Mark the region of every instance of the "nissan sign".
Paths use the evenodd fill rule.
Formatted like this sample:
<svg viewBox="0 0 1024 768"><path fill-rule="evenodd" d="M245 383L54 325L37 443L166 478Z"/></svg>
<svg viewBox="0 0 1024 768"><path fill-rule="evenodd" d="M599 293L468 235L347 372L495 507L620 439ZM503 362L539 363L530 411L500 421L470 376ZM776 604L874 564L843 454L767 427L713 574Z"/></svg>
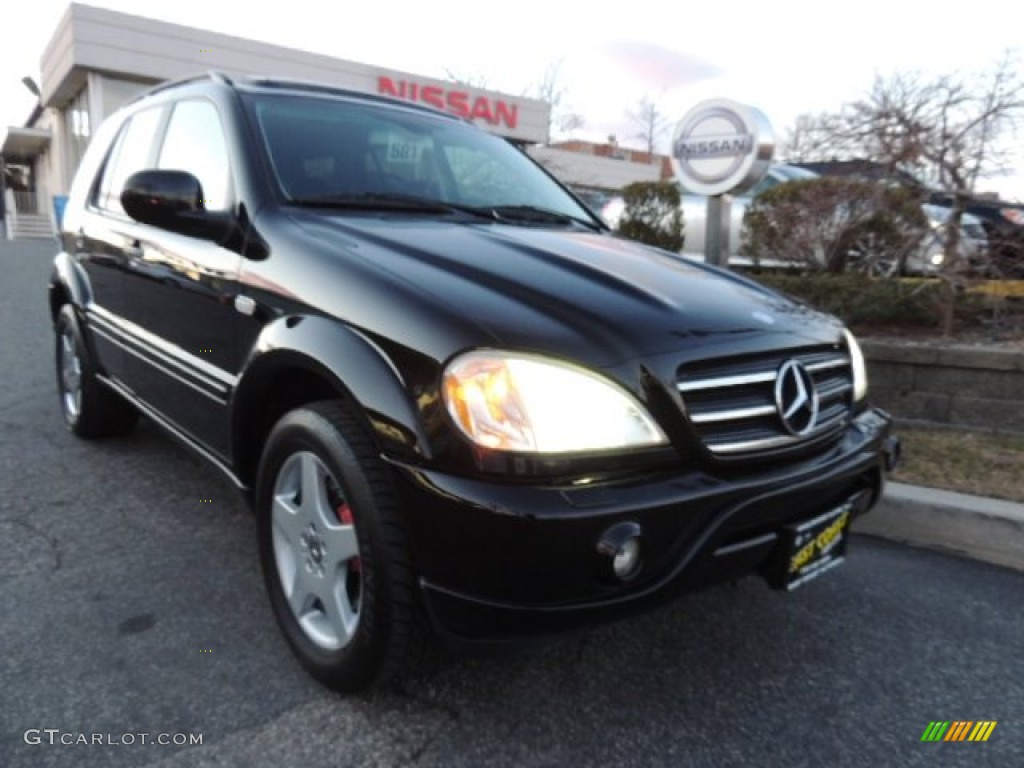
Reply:
<svg viewBox="0 0 1024 768"><path fill-rule="evenodd" d="M724 99L714 99L702 102L689 111L677 126L672 145L674 169L682 185L691 192L711 196L746 190L755 185L768 170L774 151L774 137L771 126L765 115L755 108Z"/></svg>

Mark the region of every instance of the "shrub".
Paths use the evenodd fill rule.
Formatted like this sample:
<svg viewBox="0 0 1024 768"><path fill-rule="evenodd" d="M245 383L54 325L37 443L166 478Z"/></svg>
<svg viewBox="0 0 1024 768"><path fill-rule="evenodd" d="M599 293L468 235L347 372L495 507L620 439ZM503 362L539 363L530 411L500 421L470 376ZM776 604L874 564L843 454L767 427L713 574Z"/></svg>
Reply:
<svg viewBox="0 0 1024 768"><path fill-rule="evenodd" d="M745 216L742 252L756 262L768 258L790 262L808 269L842 273L852 260L865 271L896 271L920 244L927 231L927 223L916 194L907 189L863 180L835 177L822 177L783 183L759 195L748 208Z"/></svg>
<svg viewBox="0 0 1024 768"><path fill-rule="evenodd" d="M835 275L827 274L755 273L750 276L771 288L803 301L815 308L837 316L852 328L864 330L884 329L892 331L907 330L934 330L938 326L936 309L944 300L944 281L924 278L880 279L854 273ZM1024 299L974 291L961 291L956 294L954 311L959 328L1000 330L1018 325L1024 312Z"/></svg>
<svg viewBox="0 0 1024 768"><path fill-rule="evenodd" d="M681 251L684 241L684 231L679 186L673 181L639 182L628 185L623 190L624 210L617 230L627 238L675 252Z"/></svg>

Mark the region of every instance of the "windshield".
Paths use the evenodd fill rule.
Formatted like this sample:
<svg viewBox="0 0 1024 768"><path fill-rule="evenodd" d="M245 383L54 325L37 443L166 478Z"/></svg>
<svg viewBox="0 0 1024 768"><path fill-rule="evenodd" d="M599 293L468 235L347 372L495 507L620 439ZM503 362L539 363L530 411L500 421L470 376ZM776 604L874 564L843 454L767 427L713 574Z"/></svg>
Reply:
<svg viewBox="0 0 1024 768"><path fill-rule="evenodd" d="M520 151L504 140L466 124L443 117L338 97L300 94L248 94L246 100L263 139L277 183L287 200L297 203L377 201L386 209L388 202L421 200L447 204L453 210L468 208L505 212L528 209L555 215L531 221L557 221L557 215L592 224L592 216Z"/></svg>
<svg viewBox="0 0 1024 768"><path fill-rule="evenodd" d="M804 180L809 179L818 178L819 174L815 172L801 167L789 165L779 165L773 167L772 171L784 181Z"/></svg>

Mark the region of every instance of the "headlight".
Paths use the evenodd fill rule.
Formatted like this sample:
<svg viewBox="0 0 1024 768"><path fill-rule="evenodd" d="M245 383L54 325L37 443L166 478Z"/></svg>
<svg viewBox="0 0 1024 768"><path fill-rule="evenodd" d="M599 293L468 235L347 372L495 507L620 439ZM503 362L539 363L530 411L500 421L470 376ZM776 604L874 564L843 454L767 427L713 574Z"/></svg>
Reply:
<svg viewBox="0 0 1024 768"><path fill-rule="evenodd" d="M844 330L845 337L851 360L853 378L854 402L862 401L867 395L868 386L866 362L859 344L856 339L850 331Z"/></svg>
<svg viewBox="0 0 1024 768"><path fill-rule="evenodd" d="M572 365L536 357L491 351L476 351L459 356L446 367L443 380L443 396L448 412L463 433L477 445L499 450L552 453L605 450L666 444L667 440L660 428L630 394L604 378Z"/></svg>

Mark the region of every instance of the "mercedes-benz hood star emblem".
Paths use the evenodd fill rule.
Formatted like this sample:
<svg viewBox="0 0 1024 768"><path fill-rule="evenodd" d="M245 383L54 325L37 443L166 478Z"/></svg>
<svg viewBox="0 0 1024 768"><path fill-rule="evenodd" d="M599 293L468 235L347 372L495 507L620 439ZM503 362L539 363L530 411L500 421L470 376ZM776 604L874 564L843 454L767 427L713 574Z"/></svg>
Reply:
<svg viewBox="0 0 1024 768"><path fill-rule="evenodd" d="M788 360L780 368L777 375L775 387L775 403L782 422L788 431L797 436L808 435L814 428L817 421L819 406L819 399L813 378L807 369L797 360Z"/></svg>

